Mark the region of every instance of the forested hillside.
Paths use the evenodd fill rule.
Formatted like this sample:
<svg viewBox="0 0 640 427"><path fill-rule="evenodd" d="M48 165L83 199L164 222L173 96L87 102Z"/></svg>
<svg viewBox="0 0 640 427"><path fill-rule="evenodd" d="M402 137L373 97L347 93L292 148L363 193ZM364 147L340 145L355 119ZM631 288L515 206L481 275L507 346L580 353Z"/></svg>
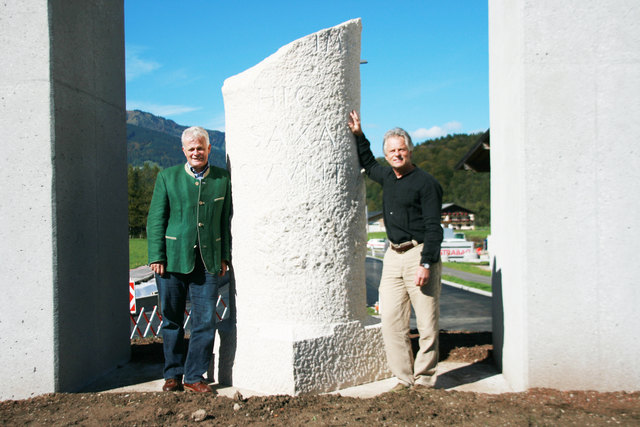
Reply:
<svg viewBox="0 0 640 427"><path fill-rule="evenodd" d="M145 236L146 218L156 176L161 169L186 162L181 149L180 135L186 127L169 120L140 111L127 111L127 148L129 167L128 173L129 189L129 232L131 236ZM443 203L452 202L475 212L478 225L489 225L490 218L489 191L489 174L466 171L454 171L454 167L463 156L482 134L464 134L451 135L417 144L412 159L417 166L434 175L444 188ZM225 167L225 148L224 133L217 131L209 131L212 148L211 162L216 166ZM367 205L370 212L382 210L381 186L367 179ZM379 163L387 164L383 158L378 158Z"/></svg>
<svg viewBox="0 0 640 427"><path fill-rule="evenodd" d="M181 150L181 143L180 138L183 131L187 126L178 125L174 121L165 119L146 112L136 110L127 112L127 150L128 164L141 167L145 162L152 162L164 168L182 163L186 160ZM212 151L210 158L211 163L217 166L226 168L224 133L218 131L208 130Z"/></svg>
<svg viewBox="0 0 640 427"><path fill-rule="evenodd" d="M476 225L490 225L490 173L476 173L469 171L454 171L454 167L483 133L477 134L457 134L426 141L416 145L412 157L413 163L431 174L439 181L443 188L443 203L454 203L473 211L476 215ZM367 205L370 212L382 210L382 190L381 186L366 178L367 192ZM386 165L384 158L378 158L379 162Z"/></svg>

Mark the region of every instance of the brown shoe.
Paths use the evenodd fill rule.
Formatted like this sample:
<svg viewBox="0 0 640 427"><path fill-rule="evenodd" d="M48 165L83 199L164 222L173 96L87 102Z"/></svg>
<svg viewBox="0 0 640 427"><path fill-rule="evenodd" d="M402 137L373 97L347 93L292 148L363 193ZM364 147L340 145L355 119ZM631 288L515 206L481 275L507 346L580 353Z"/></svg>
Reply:
<svg viewBox="0 0 640 427"><path fill-rule="evenodd" d="M202 381L195 383L191 384L187 383L184 384L185 389L188 390L201 393L213 393L213 391L211 387L203 381Z"/></svg>
<svg viewBox="0 0 640 427"><path fill-rule="evenodd" d="M184 390L182 385L181 380L173 378L166 380L162 388L163 391L180 391Z"/></svg>

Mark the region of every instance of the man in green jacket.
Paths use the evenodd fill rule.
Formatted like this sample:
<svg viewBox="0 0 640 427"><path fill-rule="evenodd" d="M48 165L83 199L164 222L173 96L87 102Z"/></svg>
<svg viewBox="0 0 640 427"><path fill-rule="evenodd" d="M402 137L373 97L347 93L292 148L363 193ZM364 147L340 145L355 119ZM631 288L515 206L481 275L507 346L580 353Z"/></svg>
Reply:
<svg viewBox="0 0 640 427"><path fill-rule="evenodd" d="M156 276L163 319L162 328L165 363L163 391L191 390L198 392L212 392L210 386L204 381L203 374L208 369L212 355L215 335L215 308L218 290L218 277L226 273L230 259L230 229L231 195L229 173L223 169L208 165L208 158L211 148L207 131L200 127L190 127L182 133L182 148L187 160L186 164L167 168L158 174L148 216L147 229L149 263ZM183 324L187 293L191 302L191 333L188 352L185 352Z"/></svg>

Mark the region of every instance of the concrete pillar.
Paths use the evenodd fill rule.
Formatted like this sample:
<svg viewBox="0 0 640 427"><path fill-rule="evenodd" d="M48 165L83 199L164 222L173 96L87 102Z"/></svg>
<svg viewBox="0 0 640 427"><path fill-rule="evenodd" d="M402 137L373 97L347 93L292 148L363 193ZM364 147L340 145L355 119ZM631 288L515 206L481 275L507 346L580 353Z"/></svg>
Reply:
<svg viewBox="0 0 640 427"><path fill-rule="evenodd" d="M289 43L257 65L225 81L223 91L225 103L227 152L229 157L234 204L233 233L233 257L237 286L238 343L233 379L234 385L268 393L321 392L367 382L387 375L379 326L370 327L366 309L365 280L366 228L364 187L353 138L346 124L350 109L359 109L360 20L353 20Z"/></svg>
<svg viewBox="0 0 640 427"><path fill-rule="evenodd" d="M123 5L122 1L55 1L4 2L0 7L0 62L3 68L0 103L0 132L2 136L0 162L0 271L2 294L0 302L0 399L16 399L56 391L74 391L129 358L127 304L127 277L128 273Z"/></svg>
<svg viewBox="0 0 640 427"><path fill-rule="evenodd" d="M640 390L640 341L636 340L640 329L640 293L636 284L640 269L636 258L640 235L640 224L633 218L640 209L640 158L637 147L640 136L640 6L636 0L523 1L495 0L489 1L492 200L492 244L495 306L494 343L504 374L514 388L547 387L562 389Z"/></svg>

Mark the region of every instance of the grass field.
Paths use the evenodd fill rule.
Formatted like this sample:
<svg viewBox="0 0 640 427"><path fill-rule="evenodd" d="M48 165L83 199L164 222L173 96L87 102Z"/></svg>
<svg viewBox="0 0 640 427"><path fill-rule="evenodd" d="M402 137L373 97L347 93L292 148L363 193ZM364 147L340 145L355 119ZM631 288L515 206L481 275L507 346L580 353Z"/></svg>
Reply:
<svg viewBox="0 0 640 427"><path fill-rule="evenodd" d="M382 238L386 239L387 237L386 232L369 232L368 235L368 239L378 238Z"/></svg>
<svg viewBox="0 0 640 427"><path fill-rule="evenodd" d="M472 288L478 289L489 292L492 292L492 288L490 284L486 284L470 281L465 280L454 276L442 274L442 279L448 281L456 283Z"/></svg>
<svg viewBox="0 0 640 427"><path fill-rule="evenodd" d="M490 227L476 227L476 230L458 230L465 235L466 239L471 241L480 242L484 240L491 232Z"/></svg>
<svg viewBox="0 0 640 427"><path fill-rule="evenodd" d="M476 263L454 262L443 262L443 266L460 271L489 277L491 276L491 272L485 268L481 267L486 267L490 264L488 262L482 263Z"/></svg>
<svg viewBox="0 0 640 427"><path fill-rule="evenodd" d="M139 238L129 239L129 256L130 260L129 264L129 268L132 269L142 265L147 265L147 240Z"/></svg>

